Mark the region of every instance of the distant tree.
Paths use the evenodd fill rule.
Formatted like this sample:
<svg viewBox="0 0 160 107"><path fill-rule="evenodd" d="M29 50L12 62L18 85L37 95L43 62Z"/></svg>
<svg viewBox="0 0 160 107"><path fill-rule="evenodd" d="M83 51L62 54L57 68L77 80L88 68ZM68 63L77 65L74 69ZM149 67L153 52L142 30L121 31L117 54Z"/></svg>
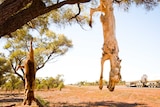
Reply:
<svg viewBox="0 0 160 107"><path fill-rule="evenodd" d="M76 85L81 86L95 86L99 84L99 82L97 81L92 82L84 81L79 81L81 82L77 82ZM108 82L105 80L103 80L103 82L106 86Z"/></svg>
<svg viewBox="0 0 160 107"><path fill-rule="evenodd" d="M40 90L45 88L45 84L43 83L42 85L42 78L36 78L36 89L39 90Z"/></svg>
<svg viewBox="0 0 160 107"><path fill-rule="evenodd" d="M9 73L11 69L11 68L10 64L8 60L7 61L5 57L1 52L0 55L0 86L5 83L6 79L7 80L6 76L8 72Z"/></svg>
<svg viewBox="0 0 160 107"><path fill-rule="evenodd" d="M58 86L58 89L61 91L64 86L64 83L62 82L60 82Z"/></svg>
<svg viewBox="0 0 160 107"><path fill-rule="evenodd" d="M5 89L7 91L12 91L16 90L16 89L20 91L20 90L24 89L23 82L21 81L19 77L15 76L14 74L10 74L7 76L8 78L2 86L2 89Z"/></svg>
<svg viewBox="0 0 160 107"><path fill-rule="evenodd" d="M118 84L119 85L125 85L126 83L126 82L121 80Z"/></svg>
<svg viewBox="0 0 160 107"><path fill-rule="evenodd" d="M46 78L46 84L48 91L51 87L52 89L54 85L53 86L55 79L52 77L48 77L50 78Z"/></svg>
<svg viewBox="0 0 160 107"><path fill-rule="evenodd" d="M64 81L62 77L62 75L58 74L55 78L51 77L41 78L37 78L36 81L36 89L38 90L45 89L49 90L53 88L58 88L60 91L64 86Z"/></svg>
<svg viewBox="0 0 160 107"><path fill-rule="evenodd" d="M55 78L54 84L56 85L53 87L58 87L61 82L63 83L64 82L63 75L62 74L58 74Z"/></svg>

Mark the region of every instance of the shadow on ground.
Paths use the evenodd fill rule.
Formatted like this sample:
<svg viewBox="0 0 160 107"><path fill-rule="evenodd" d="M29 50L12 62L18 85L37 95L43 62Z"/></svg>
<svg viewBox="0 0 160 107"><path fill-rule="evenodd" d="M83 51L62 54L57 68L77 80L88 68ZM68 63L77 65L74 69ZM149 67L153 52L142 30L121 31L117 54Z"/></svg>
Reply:
<svg viewBox="0 0 160 107"><path fill-rule="evenodd" d="M54 105L50 104L55 107L60 107L58 106L63 107L138 107L142 106L145 107L149 107L145 104L135 103L129 103L121 102L107 101L103 101L99 102L93 102L95 103L89 102L75 103L57 103L53 104L55 103L52 104Z"/></svg>
<svg viewBox="0 0 160 107"><path fill-rule="evenodd" d="M21 98L9 98L7 99L0 99L0 103L3 102L3 103L12 102L22 102L24 100Z"/></svg>
<svg viewBox="0 0 160 107"><path fill-rule="evenodd" d="M53 102L48 103L50 104L50 107L142 107L140 106L145 107L149 107L145 104L139 103L131 103L123 102L107 101L101 101L97 102L84 102L76 103L72 102L74 103L63 102L51 103ZM15 94L10 94L4 93L6 94L0 94L0 106L2 102L3 103L12 103L10 104L15 103L11 106L3 106L6 107L11 107L16 105L15 102L23 102L23 93Z"/></svg>
<svg viewBox="0 0 160 107"><path fill-rule="evenodd" d="M21 102L24 100L21 98L16 98L23 95L23 93L2 93L4 94L0 94L0 103L14 102Z"/></svg>

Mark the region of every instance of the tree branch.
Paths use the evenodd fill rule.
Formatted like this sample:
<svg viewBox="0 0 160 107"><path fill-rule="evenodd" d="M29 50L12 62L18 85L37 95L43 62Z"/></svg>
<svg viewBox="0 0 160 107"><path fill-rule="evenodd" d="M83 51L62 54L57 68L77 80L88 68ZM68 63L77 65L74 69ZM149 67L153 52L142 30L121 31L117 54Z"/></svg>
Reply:
<svg viewBox="0 0 160 107"><path fill-rule="evenodd" d="M60 2L56 4L51 5L53 6L46 7L44 3L40 0L25 0L28 1L24 3L25 6L32 1L32 4L27 8L21 11L17 11L21 9L19 8L25 7L23 6L19 7L15 9L14 8L14 12L9 12L12 10L4 9L2 9L2 5L3 3L0 5L1 8L0 9L0 16L4 15L4 17L0 17L0 37L2 37L11 33L15 31L21 27L29 21L30 21L35 18L46 13L50 12L50 11L61 7L67 4L69 4L84 3L91 1L92 0L65 0ZM15 3L14 7L16 7L20 5L20 3L17 3L17 6ZM17 2L24 1L22 0L16 0ZM10 15L6 15L6 16L3 14L7 14L10 13ZM1 9L3 10L4 11L1 11ZM14 1L14 0L10 0L13 1ZM7 1L9 0L5 0ZM13 4L12 2L11 4Z"/></svg>
<svg viewBox="0 0 160 107"><path fill-rule="evenodd" d="M114 0L113 2L120 4L123 0Z"/></svg>
<svg viewBox="0 0 160 107"><path fill-rule="evenodd" d="M37 67L36 70L37 71L45 66L45 65L50 59L55 52L55 50L53 50L47 58L42 65Z"/></svg>
<svg viewBox="0 0 160 107"><path fill-rule="evenodd" d="M25 7L26 5L32 1L33 0L5 0L0 6L0 24L4 23L7 19L17 12L21 9Z"/></svg>
<svg viewBox="0 0 160 107"><path fill-rule="evenodd" d="M16 69L11 62L11 66L15 74L19 76L22 80L25 85L25 81L22 75L19 74Z"/></svg>
<svg viewBox="0 0 160 107"><path fill-rule="evenodd" d="M78 9L79 10L77 14L73 17L70 19L76 18L80 13L81 12L80 3L77 3Z"/></svg>

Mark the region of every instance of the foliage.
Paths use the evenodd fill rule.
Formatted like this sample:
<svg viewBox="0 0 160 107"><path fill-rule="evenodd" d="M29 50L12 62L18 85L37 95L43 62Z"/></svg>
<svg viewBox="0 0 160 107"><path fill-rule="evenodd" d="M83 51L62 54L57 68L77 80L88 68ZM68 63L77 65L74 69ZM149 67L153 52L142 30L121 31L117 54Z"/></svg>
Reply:
<svg viewBox="0 0 160 107"><path fill-rule="evenodd" d="M73 22L81 23L82 21L83 25L85 21L85 25L88 20L89 9L94 7L92 5L93 3L95 8L99 3L96 1L101 1L99 0L52 0L37 0L39 1L27 0L28 1L19 0L14 2L10 0L5 0L5 2L2 1L4 0L1 0L0 8L2 12L0 19L0 37L5 35L8 34L9 34L10 36L11 32L15 31L21 27L27 22L31 21L31 22L38 17L44 16L44 18L42 18L43 22L42 20L43 23L45 18L49 16L53 23L60 23L64 26L65 24L69 22L70 25L70 21ZM132 5L141 6L142 6L147 10L151 10L155 8L155 7L159 5L160 0L113 0L113 4L117 4L117 7L120 7L124 9L124 10L128 10ZM33 25L34 28L35 26L37 24L33 23L34 27ZM49 20L45 20L49 22L51 21ZM44 23L44 25L49 25L45 23ZM39 25L39 23L37 23L38 27ZM23 5L21 5L22 3L23 1ZM71 5L66 5L69 4Z"/></svg>
<svg viewBox="0 0 160 107"><path fill-rule="evenodd" d="M126 83L126 81L121 81L116 85L125 85Z"/></svg>
<svg viewBox="0 0 160 107"><path fill-rule="evenodd" d="M95 86L99 85L99 81L91 82L83 81L79 81L81 82L76 83L76 85L81 86ZM116 85L125 85L125 81L121 81ZM103 85L107 85L108 83L108 81L104 80L103 81Z"/></svg>
<svg viewBox="0 0 160 107"><path fill-rule="evenodd" d="M142 7L147 10L147 11L152 10L157 6L158 6L160 1L158 0L113 0L113 4L117 6L115 7L120 7L122 9L126 11L130 10L129 9L132 5L136 5L138 7ZM92 0L91 5L92 3L92 7L96 7L100 0Z"/></svg>
<svg viewBox="0 0 160 107"><path fill-rule="evenodd" d="M64 86L64 81L62 77L64 75L58 75L54 78L52 77L40 78L36 78L36 89L39 90L46 89L48 90L54 88L58 88L60 91ZM18 77L11 73L12 74L8 74L5 79L6 82L1 86L2 89L8 91L20 90L24 89L23 81Z"/></svg>
<svg viewBox="0 0 160 107"><path fill-rule="evenodd" d="M62 34L57 34L52 31L48 29L46 29L38 36L34 36L33 46L34 50L34 54L35 60L37 67L36 69L37 71L45 66L46 63L56 58L56 57L64 55L68 50L68 49L72 47L72 41L70 40ZM20 73L16 72L16 67L17 69L18 65L23 65L23 62L26 57L29 50L30 45L29 43L32 35L30 34L31 30L28 29L28 26L24 26L23 29L20 29L13 33L12 34L13 37L11 38L7 38L7 41L5 45L4 44L4 49L8 51L9 53L8 57L13 71L19 76L20 76L22 80L24 80L23 78L24 72L22 69L22 73L23 75L20 75ZM31 33L34 34L34 32Z"/></svg>
<svg viewBox="0 0 160 107"><path fill-rule="evenodd" d="M37 63L38 67L37 69L41 69L49 59L53 59L56 56L64 54L68 49L70 47L72 46L71 41L69 42L67 38L64 35L60 34L58 35L53 32L49 27L54 25L52 23L60 25L69 25L76 22L80 24L85 24L90 21L89 20L89 8L87 7L96 7L98 4L99 0L94 0L89 3L83 4L80 5L79 9L77 5L70 6L66 5L60 8L56 9L53 10L32 20L22 27L22 29L18 29L16 32L12 33L8 39L8 41L4 47L6 49L9 51L10 55L9 55L13 70L15 71L17 65L21 65L22 64L22 60L25 58L27 50L28 50L28 41L31 36L30 31L38 31L39 34L35 33L34 32L34 36L32 32L32 36L36 37L36 41L35 45L36 51L35 53L37 57L36 58ZM117 4L125 10L128 10L130 6L134 4L138 6L143 6L148 10L150 10L157 6L159 2L158 0L149 0L151 1L143 0L114 0L113 4ZM43 1L47 7L62 1L44 0ZM40 51L44 52L42 54L44 55L39 54L39 50ZM76 17L74 17L79 12L80 10L80 14ZM69 47L68 48L64 48L63 46ZM16 56L18 53L18 57ZM63 49L60 48L63 47Z"/></svg>
<svg viewBox="0 0 160 107"><path fill-rule="evenodd" d="M0 55L0 86L5 83L6 79L7 78L5 78L8 72L10 72L11 68L10 70L11 67L9 61L7 61L5 57L1 52Z"/></svg>
<svg viewBox="0 0 160 107"><path fill-rule="evenodd" d="M64 86L64 83L62 82L60 82L58 86L58 89L61 91Z"/></svg>
<svg viewBox="0 0 160 107"><path fill-rule="evenodd" d="M96 86L100 83L98 81L92 82L85 81L81 81L77 83L76 84L76 85L81 86ZM103 80L103 84L106 85L107 83L107 81L105 80Z"/></svg>
<svg viewBox="0 0 160 107"><path fill-rule="evenodd" d="M80 6L81 10L81 15L80 13L77 17L73 17L78 13L79 9L78 10L77 5L70 6L66 5L68 6L65 6L61 8L54 10L51 11L30 21L30 24L33 29L37 29L41 34L44 30L45 29L49 29L50 26L53 26L65 28L67 25L71 25L77 23L81 26L89 23L89 13L86 12L87 6L88 5L82 5Z"/></svg>
<svg viewBox="0 0 160 107"><path fill-rule="evenodd" d="M51 77L46 77L45 79L43 78L37 78L36 81L36 89L38 90L45 89L49 89L47 90L54 88L58 88L60 91L64 86L64 81L62 77L61 79L62 75L57 75L55 78Z"/></svg>
<svg viewBox="0 0 160 107"><path fill-rule="evenodd" d="M141 6L145 8L147 10L151 10L157 6L158 6L159 2L158 0L148 0L150 1L146 0L124 0L120 3L121 7L123 7L125 9L129 9L130 6L135 4L137 6Z"/></svg>
<svg viewBox="0 0 160 107"><path fill-rule="evenodd" d="M10 91L19 90L19 91L23 89L24 89L24 87L23 82L20 80L21 79L13 74L11 74L6 77L8 78L5 83L5 84L2 85L2 89L7 90L5 91Z"/></svg>

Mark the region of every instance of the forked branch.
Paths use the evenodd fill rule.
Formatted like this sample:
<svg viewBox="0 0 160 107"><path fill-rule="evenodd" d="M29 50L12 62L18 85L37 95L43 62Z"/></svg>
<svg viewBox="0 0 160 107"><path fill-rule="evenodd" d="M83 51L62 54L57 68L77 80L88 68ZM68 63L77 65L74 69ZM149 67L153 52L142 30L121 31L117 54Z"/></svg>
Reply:
<svg viewBox="0 0 160 107"><path fill-rule="evenodd" d="M77 3L78 11L78 13L74 16L70 19L76 18L79 14L80 15L81 12L80 3Z"/></svg>

